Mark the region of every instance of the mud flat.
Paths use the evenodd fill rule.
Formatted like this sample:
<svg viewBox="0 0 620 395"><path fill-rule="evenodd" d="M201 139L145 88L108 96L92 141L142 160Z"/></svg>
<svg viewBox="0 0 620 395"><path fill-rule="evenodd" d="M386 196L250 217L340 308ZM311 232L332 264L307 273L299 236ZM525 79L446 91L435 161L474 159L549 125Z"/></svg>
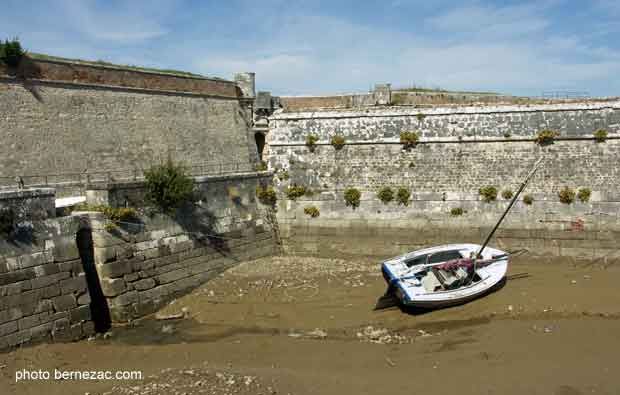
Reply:
<svg viewBox="0 0 620 395"><path fill-rule="evenodd" d="M0 355L0 393L14 394L342 394L421 393L428 394L538 394L568 395L620 393L620 293L617 288L620 270L617 264L533 261L525 255L514 260L505 286L492 294L462 306L430 312L403 311L397 307L373 312L374 304L385 288L377 262L293 257L272 257L246 263L229 271L151 317L112 330L111 335L77 343L32 346ZM15 383L17 370L69 371L141 371L142 380L121 381L101 380L26 380Z"/></svg>

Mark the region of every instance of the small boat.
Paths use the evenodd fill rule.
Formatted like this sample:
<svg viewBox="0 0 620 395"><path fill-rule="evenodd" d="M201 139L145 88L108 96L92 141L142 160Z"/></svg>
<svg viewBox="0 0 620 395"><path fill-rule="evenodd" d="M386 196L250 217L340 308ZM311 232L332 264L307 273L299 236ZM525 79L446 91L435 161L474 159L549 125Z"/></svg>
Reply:
<svg viewBox="0 0 620 395"><path fill-rule="evenodd" d="M382 274L388 285L385 295L379 299L376 308L391 304L389 300L394 299L406 306L425 308L440 308L464 303L483 295L490 291L505 278L509 261L509 253L487 246L495 232L514 204L518 196L523 190L542 162L540 158L523 182L498 221L490 232L482 245L474 244L452 244L436 246L410 252L383 262L381 266Z"/></svg>
<svg viewBox="0 0 620 395"><path fill-rule="evenodd" d="M405 306L424 308L441 308L464 303L489 292L505 277L509 261L509 253L490 247L486 247L478 259L472 259L482 246L475 244L449 244L418 250L389 260L382 263L382 274L388 285L388 290Z"/></svg>

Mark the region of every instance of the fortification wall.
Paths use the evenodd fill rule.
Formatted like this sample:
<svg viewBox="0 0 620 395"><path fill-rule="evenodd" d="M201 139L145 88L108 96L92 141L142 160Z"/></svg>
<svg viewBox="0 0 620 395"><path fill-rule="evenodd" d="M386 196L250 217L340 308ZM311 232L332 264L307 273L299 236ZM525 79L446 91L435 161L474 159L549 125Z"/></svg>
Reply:
<svg viewBox="0 0 620 395"><path fill-rule="evenodd" d="M187 163L207 162L236 163L251 168L256 156L254 144L250 139L248 110L235 98L203 96L194 94L155 92L142 92L131 89L58 83L36 82L21 83L16 80L0 80L0 132L4 143L0 147L0 184L14 184L13 175L61 174L146 168L168 157ZM30 183L32 179L25 176L26 183Z"/></svg>
<svg viewBox="0 0 620 395"><path fill-rule="evenodd" d="M499 234L495 242L511 247L527 245L538 251L565 256L613 256L613 246L620 238L617 227L620 210L619 167L620 103L602 103L550 105L522 107L513 106L448 108L417 110L340 111L309 113L282 113L271 117L268 141L268 157L270 165L279 175L276 179L281 192L278 215L284 246L288 251L335 254L344 251L383 256L395 255L412 247L450 241L481 241L508 202L499 196L497 202L484 203L477 190L492 184L500 191L508 189L515 191L537 158L546 158L543 167L532 180L526 192L535 199L531 207L520 202L503 227L509 233ZM409 206L380 202L375 193L382 187L405 188L412 193ZM566 205L559 202L557 192L564 187L589 189L593 192L589 202ZM562 138L550 145L541 147L532 141L536 133L547 128L559 131ZM358 210L344 205L343 192L348 186L362 190L362 200ZM292 202L283 195L287 187L295 184L307 186L315 193ZM416 147L405 151L399 141L401 131L417 131L422 139ZM328 142L333 134L343 135L347 142L342 150L335 150ZM592 133L599 128L607 129L611 138L599 143L592 138ZM313 153L305 145L305 138L311 132L320 138ZM303 208L312 205L320 209L320 217L311 219L303 213ZM450 209L461 207L467 212L461 217L450 216Z"/></svg>
<svg viewBox="0 0 620 395"><path fill-rule="evenodd" d="M91 316L90 304L91 300L83 267L76 241L76 232L85 225L80 217L64 217L32 222L10 240L0 236L0 350L29 342L44 341L62 342L76 340L94 334L95 328Z"/></svg>
<svg viewBox="0 0 620 395"><path fill-rule="evenodd" d="M123 224L111 231L106 230L106 220L99 214L90 214L90 220L93 225L94 260L103 293L107 301L112 322L123 322L154 312L173 299L187 293L228 268L244 261L274 254L278 251L275 231L267 208L257 205L255 197L256 185L272 176L269 172L259 173L213 177L204 177L197 179L197 204L181 208L173 215L142 215L136 224ZM127 204L137 207L144 207L144 183L127 183L101 186L95 202L121 206ZM102 190L107 190L107 197L101 194Z"/></svg>

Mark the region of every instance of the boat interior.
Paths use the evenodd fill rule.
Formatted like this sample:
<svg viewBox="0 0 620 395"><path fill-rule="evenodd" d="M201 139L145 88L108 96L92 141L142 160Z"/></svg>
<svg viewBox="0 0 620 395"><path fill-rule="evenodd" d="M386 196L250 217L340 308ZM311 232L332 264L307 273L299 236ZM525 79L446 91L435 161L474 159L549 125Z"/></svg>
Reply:
<svg viewBox="0 0 620 395"><path fill-rule="evenodd" d="M453 290L461 287L465 285L470 285L477 282L481 279L477 272L475 274L473 268L468 270L466 267L458 267L452 270L442 269L435 267L426 267L419 272L415 273L416 283L424 288L429 293L433 292ZM465 258L459 250L447 250L433 253L420 255L404 261L408 268L418 265L438 264L453 260Z"/></svg>

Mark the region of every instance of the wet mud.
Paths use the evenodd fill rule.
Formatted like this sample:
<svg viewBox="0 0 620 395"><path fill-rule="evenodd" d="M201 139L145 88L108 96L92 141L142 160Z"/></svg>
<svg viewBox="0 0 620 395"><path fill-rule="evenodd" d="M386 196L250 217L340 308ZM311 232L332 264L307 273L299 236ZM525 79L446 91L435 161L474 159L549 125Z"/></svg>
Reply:
<svg viewBox="0 0 620 395"><path fill-rule="evenodd" d="M436 311L413 311L396 306L378 311L373 308L385 289L377 262L299 257L275 257L244 263L167 306L158 314L114 328L107 335L76 343L35 345L0 355L0 393L21 394L294 394L376 394L394 392L436 394L614 394L620 394L618 363L620 352L620 293L617 289L620 267L546 261L522 255L512 263L506 283L490 294L463 305ZM21 369L102 370L140 370L144 378L130 381L82 380L15 381L15 372Z"/></svg>

